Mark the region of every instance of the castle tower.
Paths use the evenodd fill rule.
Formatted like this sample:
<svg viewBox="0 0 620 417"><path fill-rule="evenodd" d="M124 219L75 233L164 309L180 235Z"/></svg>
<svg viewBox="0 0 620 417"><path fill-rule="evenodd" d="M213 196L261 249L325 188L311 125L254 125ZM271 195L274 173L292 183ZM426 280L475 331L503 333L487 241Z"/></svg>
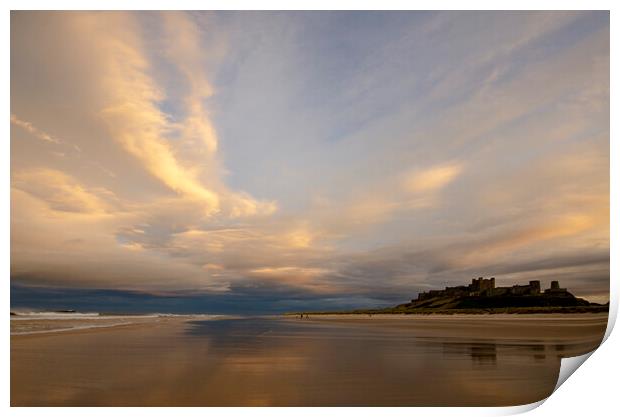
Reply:
<svg viewBox="0 0 620 417"><path fill-rule="evenodd" d="M529 281L529 284L534 294L539 294L541 290L541 285L539 280L532 280L534 281Z"/></svg>
<svg viewBox="0 0 620 417"><path fill-rule="evenodd" d="M558 290L560 289L559 282L557 281L551 281L551 287L549 287L553 290Z"/></svg>
<svg viewBox="0 0 620 417"><path fill-rule="evenodd" d="M479 278L475 279L477 278L472 279L472 284L470 285L470 289L473 291L479 291L481 290L481 286L483 281L483 277L479 277Z"/></svg>

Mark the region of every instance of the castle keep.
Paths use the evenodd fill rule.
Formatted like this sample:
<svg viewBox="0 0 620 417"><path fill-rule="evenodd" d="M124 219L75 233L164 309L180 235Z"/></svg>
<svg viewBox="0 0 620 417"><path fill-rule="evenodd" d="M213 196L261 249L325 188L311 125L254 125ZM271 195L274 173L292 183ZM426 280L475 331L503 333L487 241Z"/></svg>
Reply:
<svg viewBox="0 0 620 417"><path fill-rule="evenodd" d="M447 287L443 290L432 290L420 293L417 299L411 301L414 303L424 301L439 297L484 297L507 296L538 296L542 295L565 296L570 296L570 293L564 288L560 288L558 281L552 281L551 286L542 293L540 281L536 280L531 281L526 285L515 285L508 287L495 287L495 278L486 279L480 277L472 279L472 283L466 286Z"/></svg>

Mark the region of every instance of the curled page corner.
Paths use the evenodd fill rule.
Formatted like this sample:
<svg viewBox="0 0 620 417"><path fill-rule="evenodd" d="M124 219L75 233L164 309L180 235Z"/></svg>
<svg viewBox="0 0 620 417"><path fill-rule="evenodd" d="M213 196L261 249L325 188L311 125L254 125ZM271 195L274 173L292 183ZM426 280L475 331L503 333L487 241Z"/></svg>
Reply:
<svg viewBox="0 0 620 417"><path fill-rule="evenodd" d="M608 338L612 331L615 326L618 310L618 301L615 297L611 297L610 302L610 308L608 314L608 324L601 344L605 342Z"/></svg>
<svg viewBox="0 0 620 417"><path fill-rule="evenodd" d="M496 410L501 410L499 415L511 415L524 414L537 408L543 404L548 398L548 397L532 403L521 405L508 407L494 408Z"/></svg>
<svg viewBox="0 0 620 417"><path fill-rule="evenodd" d="M561 364L557 383L553 391L554 392L585 362L585 361L596 351L594 350L583 355L561 359Z"/></svg>
<svg viewBox="0 0 620 417"><path fill-rule="evenodd" d="M562 358L557 382L551 394L547 397L533 403L510 407L502 408L502 415L512 415L525 413L537 408L548 400L553 394L596 350L596 349L583 355L572 357Z"/></svg>
<svg viewBox="0 0 620 417"><path fill-rule="evenodd" d="M561 359L561 364L557 383L553 391L554 392L596 351L595 348L591 352L578 356ZM606 342L615 325L618 309L618 301L614 296L610 301L610 309L608 315L608 324L602 340L599 346Z"/></svg>

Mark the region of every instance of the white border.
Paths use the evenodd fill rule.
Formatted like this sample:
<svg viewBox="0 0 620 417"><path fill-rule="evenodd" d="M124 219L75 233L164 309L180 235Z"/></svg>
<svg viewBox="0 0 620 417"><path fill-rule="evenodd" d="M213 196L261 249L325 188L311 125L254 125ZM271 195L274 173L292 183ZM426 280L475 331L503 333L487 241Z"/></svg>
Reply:
<svg viewBox="0 0 620 417"><path fill-rule="evenodd" d="M611 297L610 320L605 342L579 370L546 401L526 406L502 408L253 408L149 408L145 410L132 408L40 408L35 411L54 416L82 416L85 412L94 416L107 416L112 412L127 415L143 412L164 416L170 413L201 416L207 411L210 415L233 416L243 412L250 412L255 416L294 415L306 416L327 413L363 416L389 414L393 416L409 416L414 413L426 416L484 416L514 414L534 409L533 415L542 416L547 415L578 416L608 413L617 407L615 386L619 364L614 351L620 351L617 333L610 335L618 311L617 254L618 218L611 215ZM97 10L268 10L294 9L309 10L377 10L381 9L404 10L467 10L547 10L551 9L586 10L611 10L611 74L617 71L618 41L617 32L613 27L616 2L599 0L579 1L572 0L560 1L509 0L500 2L487 0L461 1L422 1L386 0L379 1L343 0L338 2L322 0L298 0L294 2L279 0L177 0L173 1L145 0L122 1L118 0L91 0L87 1L65 0L54 1L32 0L17 1L10 0L3 2L5 12L2 16L3 56L2 74L6 92L10 87L10 72L8 63L10 58L10 10L53 10L74 9ZM10 95L6 94L2 102L5 118L1 164L4 170L1 185L4 202L0 207L2 218L2 250L0 255L2 269L6 278L2 295L5 311L9 309L9 291L10 215L9 211L10 165L9 131ZM611 113L611 200L610 213L618 213L618 168L620 148L614 134L617 127L614 96L617 91L613 77L611 83L612 100ZM1 360L4 377L0 379L2 404L8 408L10 380L10 353L9 320L3 320L2 325L4 341ZM11 415L30 415L35 410L26 408L14 408L7 410Z"/></svg>

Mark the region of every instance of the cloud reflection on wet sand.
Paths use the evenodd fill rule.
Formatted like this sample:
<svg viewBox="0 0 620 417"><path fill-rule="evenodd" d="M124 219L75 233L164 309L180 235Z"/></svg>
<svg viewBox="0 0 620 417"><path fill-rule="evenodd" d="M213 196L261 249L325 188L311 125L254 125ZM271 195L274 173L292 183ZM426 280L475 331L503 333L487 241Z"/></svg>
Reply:
<svg viewBox="0 0 620 417"><path fill-rule="evenodd" d="M597 346L605 329L606 316L591 315L587 319L565 317L555 333L545 331L545 319L533 326L532 320L516 317L500 320L478 319L485 332L467 325L468 318L461 325L453 318L379 319L375 320L255 318L203 321L169 320L158 324L42 336L38 335L12 337L11 400L12 405L287 405L322 406L339 405L515 405L537 401L551 394L556 382L561 358L586 352ZM434 333L422 329L430 321L438 326ZM464 330L463 325L471 330L469 336L448 330ZM498 338L489 337L488 333L498 333Z"/></svg>

